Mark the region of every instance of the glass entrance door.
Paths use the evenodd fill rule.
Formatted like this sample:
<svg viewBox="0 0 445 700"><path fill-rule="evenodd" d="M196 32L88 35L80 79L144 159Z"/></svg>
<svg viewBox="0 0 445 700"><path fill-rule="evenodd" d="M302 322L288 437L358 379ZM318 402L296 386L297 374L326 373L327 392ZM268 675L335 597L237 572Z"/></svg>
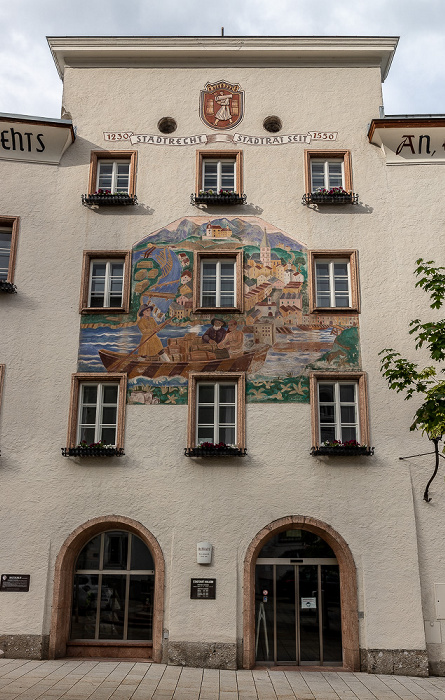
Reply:
<svg viewBox="0 0 445 700"><path fill-rule="evenodd" d="M257 663L303 665L342 665L342 655L340 588L339 568L334 553L324 541L309 532L293 530L283 533L271 540L262 550L256 564L255 605L255 638Z"/></svg>
<svg viewBox="0 0 445 700"><path fill-rule="evenodd" d="M316 563L313 559L310 564L284 564L279 559L277 563L256 564L256 662L302 665L340 665L342 660L339 571L337 564Z"/></svg>

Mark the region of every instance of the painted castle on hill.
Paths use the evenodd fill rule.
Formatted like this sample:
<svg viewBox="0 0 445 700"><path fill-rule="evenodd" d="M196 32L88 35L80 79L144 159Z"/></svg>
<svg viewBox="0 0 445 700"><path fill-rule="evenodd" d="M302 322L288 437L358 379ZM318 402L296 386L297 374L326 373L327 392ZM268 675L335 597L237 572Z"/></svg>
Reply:
<svg viewBox="0 0 445 700"><path fill-rule="evenodd" d="M190 371L245 371L247 375L247 402L309 402L308 374L311 369L356 369L360 367L358 315L308 313L308 284L307 251L304 246L272 225L257 217L188 217L180 219L149 235L132 247L132 269L131 308L129 314L83 315L81 326L78 371L85 372L111 371L128 373L128 402L133 403L187 403L187 376ZM193 312L194 251L229 252L242 252L244 296L243 313L225 312Z"/></svg>

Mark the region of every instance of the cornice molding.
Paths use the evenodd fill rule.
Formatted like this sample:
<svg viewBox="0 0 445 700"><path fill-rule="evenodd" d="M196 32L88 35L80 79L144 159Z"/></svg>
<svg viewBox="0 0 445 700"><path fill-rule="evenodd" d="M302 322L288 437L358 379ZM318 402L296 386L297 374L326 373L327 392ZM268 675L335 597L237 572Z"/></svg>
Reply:
<svg viewBox="0 0 445 700"><path fill-rule="evenodd" d="M376 132L380 129L421 128L429 128L434 127L445 128L445 117L411 117L407 116L406 118L395 118L373 119L369 125L368 134L368 139L371 143Z"/></svg>
<svg viewBox="0 0 445 700"><path fill-rule="evenodd" d="M397 37L220 37L46 37L60 77L63 79L65 67L93 68L106 67L149 67L238 66L290 67L297 66L379 66L381 71L382 81L386 78L398 43Z"/></svg>

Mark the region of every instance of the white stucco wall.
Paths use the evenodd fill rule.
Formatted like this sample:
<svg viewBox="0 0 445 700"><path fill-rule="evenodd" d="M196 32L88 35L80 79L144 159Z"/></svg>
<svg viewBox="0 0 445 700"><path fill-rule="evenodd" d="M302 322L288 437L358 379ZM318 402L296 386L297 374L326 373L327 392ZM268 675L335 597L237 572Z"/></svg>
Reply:
<svg viewBox="0 0 445 700"><path fill-rule="evenodd" d="M367 126L382 104L379 68L232 68L182 69L66 69L63 101L77 128L77 139L63 157L60 167L1 162L0 214L21 216L15 281L19 294L0 298L0 362L6 365L1 417L0 505L3 513L1 571L31 573L30 593L0 595L1 634L45 634L49 632L54 562L63 541L79 524L102 515L119 514L138 520L157 537L166 561L166 598L164 624L172 641L235 642L242 630L242 570L245 551L256 533L269 522L288 515L308 515L330 524L347 542L357 565L361 647L371 649L424 649L423 619L434 620L433 582L445 582L441 504L445 497L443 480L436 480L433 505L420 499L431 468L425 462L399 461L399 456L425 451L425 439L407 432L415 407L389 392L379 373L378 351L389 345L410 354L414 345L406 330L410 318L429 315L425 294L414 289L413 264L420 255L439 262L443 244L443 221L425 199L436 205L444 186L441 166L386 167L383 151L367 142ZM103 140L103 131L131 130L137 133L157 133L157 121L171 115L178 122L177 136L211 132L198 117L199 92L207 82L223 78L240 84L246 93L246 113L236 132L266 136L261 123L268 114L277 114L283 121L283 133L304 133L311 130L339 131L333 149L351 149L354 189L360 196L360 206L316 211L300 205L304 189L303 144L244 148L244 188L248 202L239 215L259 215L311 249L358 249L361 295L360 337L363 369L368 373L371 433L376 456L356 462L311 458L310 408L309 404L248 404L246 409L248 457L239 462L207 464L185 458L187 406L127 406L124 458L91 464L61 457L59 448L65 445L68 419L70 376L76 369L80 318L78 311L83 250L127 249L150 232L181 217L206 214L188 203L195 181L195 148L138 145L137 208L91 210L81 206L80 196L87 188L91 149L132 148L127 142L113 145ZM190 578L204 575L218 579L216 601L192 601L189 597ZM214 563L205 569L196 564L196 542L208 539L214 546ZM437 646L431 651L438 657L445 652ZM217 144L218 151L234 144ZM321 141L310 146L326 148Z"/></svg>

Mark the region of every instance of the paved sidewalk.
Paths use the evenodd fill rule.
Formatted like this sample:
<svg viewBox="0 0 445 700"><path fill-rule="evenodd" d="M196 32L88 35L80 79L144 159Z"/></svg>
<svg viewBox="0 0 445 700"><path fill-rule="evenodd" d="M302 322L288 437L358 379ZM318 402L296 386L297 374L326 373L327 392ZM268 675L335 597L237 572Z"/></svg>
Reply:
<svg viewBox="0 0 445 700"><path fill-rule="evenodd" d="M144 663L66 659L51 661L33 661L0 659L0 700L240 700L441 700L445 700L445 678L415 678L404 676L369 675L364 673L334 672L301 672L286 670L221 671Z"/></svg>

